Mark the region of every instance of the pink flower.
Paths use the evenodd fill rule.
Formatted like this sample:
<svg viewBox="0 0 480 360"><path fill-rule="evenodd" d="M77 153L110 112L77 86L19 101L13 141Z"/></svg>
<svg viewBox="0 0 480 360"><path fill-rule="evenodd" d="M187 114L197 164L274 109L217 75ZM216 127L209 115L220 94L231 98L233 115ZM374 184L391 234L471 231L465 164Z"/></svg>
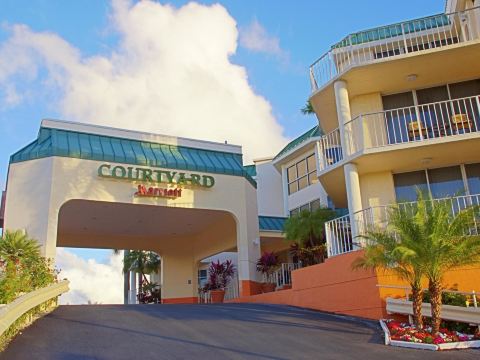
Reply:
<svg viewBox="0 0 480 360"><path fill-rule="evenodd" d="M433 340L434 345L435 344L442 344L446 341L441 337L439 336L437 337Z"/></svg>

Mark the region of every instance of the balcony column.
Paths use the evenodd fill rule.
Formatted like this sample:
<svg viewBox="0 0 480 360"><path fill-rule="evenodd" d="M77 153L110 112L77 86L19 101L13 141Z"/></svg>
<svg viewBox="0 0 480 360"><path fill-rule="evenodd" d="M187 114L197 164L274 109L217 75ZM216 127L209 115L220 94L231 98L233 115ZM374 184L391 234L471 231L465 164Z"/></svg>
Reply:
<svg viewBox="0 0 480 360"><path fill-rule="evenodd" d="M342 80L334 82L335 99L336 103L337 115L338 122L342 148L343 158L346 158L350 153L346 151L349 147L349 141L351 141L351 138L346 130L345 125L347 123L351 120L351 113L349 100L349 96L346 82Z"/></svg>
<svg viewBox="0 0 480 360"><path fill-rule="evenodd" d="M359 230L358 228L359 224L354 214L362 210L362 204L360 186L359 177L357 168L356 164L352 163L348 163L344 165L344 172L348 205L352 238L355 243L355 237L359 235Z"/></svg>

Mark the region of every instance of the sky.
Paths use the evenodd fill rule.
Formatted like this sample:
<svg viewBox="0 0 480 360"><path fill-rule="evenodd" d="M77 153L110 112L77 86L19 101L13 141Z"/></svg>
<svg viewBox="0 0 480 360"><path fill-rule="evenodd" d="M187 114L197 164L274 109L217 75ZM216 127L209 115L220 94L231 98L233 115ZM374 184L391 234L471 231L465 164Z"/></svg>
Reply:
<svg viewBox="0 0 480 360"><path fill-rule="evenodd" d="M276 0L186 1L70 0L0 0L0 188L5 187L9 156L36 138L41 118L54 118L180 136L238 144L243 146L244 162L249 164L254 158L275 155L287 142L318 123L314 116L305 116L300 112L310 93L308 67L334 44L352 32L443 12L444 0L362 1ZM109 250L59 249L56 259L63 276L71 278L73 290L63 302L121 302L121 261Z"/></svg>

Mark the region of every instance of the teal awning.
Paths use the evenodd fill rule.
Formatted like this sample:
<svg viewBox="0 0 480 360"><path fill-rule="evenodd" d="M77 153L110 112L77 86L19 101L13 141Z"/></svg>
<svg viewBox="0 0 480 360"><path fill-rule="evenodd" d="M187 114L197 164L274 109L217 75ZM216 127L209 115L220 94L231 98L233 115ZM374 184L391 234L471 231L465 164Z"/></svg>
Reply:
<svg viewBox="0 0 480 360"><path fill-rule="evenodd" d="M259 225L260 231L264 231L283 232L285 222L287 218L285 217L263 216L259 216Z"/></svg>

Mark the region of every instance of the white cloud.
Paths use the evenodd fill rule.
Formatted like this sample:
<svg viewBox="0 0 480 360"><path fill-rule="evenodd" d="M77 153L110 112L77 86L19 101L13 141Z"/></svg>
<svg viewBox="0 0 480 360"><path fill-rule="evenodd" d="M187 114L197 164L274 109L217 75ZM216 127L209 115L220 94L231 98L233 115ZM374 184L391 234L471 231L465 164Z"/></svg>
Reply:
<svg viewBox="0 0 480 360"><path fill-rule="evenodd" d="M86 304L90 301L92 303L115 304L123 303L123 286L122 263L122 256L111 254L107 263L103 264L98 262L93 259L84 259L63 248L57 248L56 265L61 271L59 275L60 279L67 278L70 282L70 291L60 297L60 304Z"/></svg>
<svg viewBox="0 0 480 360"><path fill-rule="evenodd" d="M283 60L288 60L288 54L280 46L279 38L269 35L264 27L263 27L255 18L248 26L240 30L240 45L252 51L274 55Z"/></svg>
<svg viewBox="0 0 480 360"><path fill-rule="evenodd" d="M40 83L40 74L47 74L45 79L41 79L47 93L59 92L57 107L65 118L76 121L217 141L243 145L247 160L257 157L273 155L286 141L282 134L282 129L273 116L269 102L254 92L249 83L245 68L230 62L230 56L236 52L238 40L236 22L220 4L208 6L191 3L179 8L150 1L142 1L132 4L125 0L113 0L110 21L120 40L117 46L108 55L83 56L79 50L56 34L47 32L35 32L23 24L10 26L11 35L0 47L0 87L20 81ZM259 24L254 24L242 36L242 42L254 49L281 54L278 39L270 38ZM22 99L9 98L2 101L18 102Z"/></svg>

